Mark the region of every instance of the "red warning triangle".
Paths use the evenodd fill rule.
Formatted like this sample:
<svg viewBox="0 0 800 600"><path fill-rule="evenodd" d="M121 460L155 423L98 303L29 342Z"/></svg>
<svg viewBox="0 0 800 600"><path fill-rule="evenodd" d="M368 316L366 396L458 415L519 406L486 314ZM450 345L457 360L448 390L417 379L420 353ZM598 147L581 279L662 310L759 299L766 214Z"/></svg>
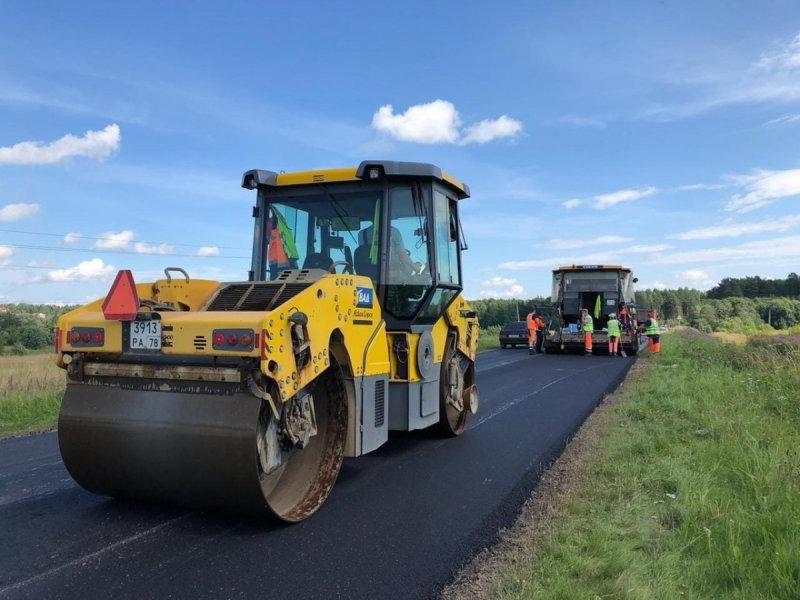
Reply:
<svg viewBox="0 0 800 600"><path fill-rule="evenodd" d="M117 275L103 304L102 309L105 319L110 320L133 320L138 312L139 304L139 300L131 270L120 270Z"/></svg>

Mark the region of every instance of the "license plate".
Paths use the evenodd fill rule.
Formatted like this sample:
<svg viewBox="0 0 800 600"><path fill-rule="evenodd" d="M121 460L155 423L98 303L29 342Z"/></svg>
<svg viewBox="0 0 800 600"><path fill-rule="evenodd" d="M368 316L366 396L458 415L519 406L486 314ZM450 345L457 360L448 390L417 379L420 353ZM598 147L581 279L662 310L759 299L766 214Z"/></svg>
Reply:
<svg viewBox="0 0 800 600"><path fill-rule="evenodd" d="M512 338L519 338L520 336L516 334L511 334L507 337Z"/></svg>
<svg viewBox="0 0 800 600"><path fill-rule="evenodd" d="M131 350L161 350L161 322L156 320L150 321L134 321L130 323L130 346Z"/></svg>

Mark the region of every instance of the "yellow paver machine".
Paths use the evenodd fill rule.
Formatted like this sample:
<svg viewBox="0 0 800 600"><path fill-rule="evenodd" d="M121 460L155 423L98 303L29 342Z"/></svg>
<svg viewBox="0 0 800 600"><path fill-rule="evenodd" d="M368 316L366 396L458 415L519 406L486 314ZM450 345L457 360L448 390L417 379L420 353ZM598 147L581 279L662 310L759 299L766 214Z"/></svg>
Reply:
<svg viewBox="0 0 800 600"><path fill-rule="evenodd" d="M276 516L287 522L303 521L320 507L332 490L344 457L357 457L385 444L390 430L409 431L438 425L448 435L461 435L479 406L474 367L479 331L477 316L461 296L463 239L458 210L459 201L469 196L469 188L431 164L367 160L354 168L285 173L256 170L245 172L242 187L257 191L250 280L231 283L192 279L184 270L168 268L156 283L134 283L130 271L120 271L107 297L63 315L58 322L58 364L67 371L67 385L58 425L60 450L66 467L77 482L95 493Z"/></svg>

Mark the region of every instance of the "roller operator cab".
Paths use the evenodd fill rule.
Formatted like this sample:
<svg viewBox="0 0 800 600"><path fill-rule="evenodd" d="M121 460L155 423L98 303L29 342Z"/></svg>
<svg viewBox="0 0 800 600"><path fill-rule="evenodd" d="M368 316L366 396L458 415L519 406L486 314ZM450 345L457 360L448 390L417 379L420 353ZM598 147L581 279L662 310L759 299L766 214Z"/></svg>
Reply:
<svg viewBox="0 0 800 600"><path fill-rule="evenodd" d="M546 329L544 344L546 351L584 350L584 335L580 328L581 309L587 309L593 320L594 332L592 337L593 347L601 353L608 351L607 325L609 314L615 313L619 319L623 306L628 310L628 320L621 328L621 344L627 353L634 354L638 352L639 338L636 329L636 314L634 285L637 281L630 268L617 265L570 265L553 270L551 299L555 309L555 316Z"/></svg>
<svg viewBox="0 0 800 600"><path fill-rule="evenodd" d="M59 419L59 441L64 462L76 482L97 493L272 515L293 523L314 514L330 493L344 457L365 454L385 444L390 430L406 431L435 426L450 436L462 434L479 405L474 366L479 332L477 316L461 296L463 239L458 207L470 189L431 164L366 160L356 168L280 174L259 170L245 172L242 187L256 191L252 263L247 281L224 283L193 279L181 269L167 269L165 280L135 284L129 271L121 271L107 297L61 316L57 333L58 362L67 372L67 387Z"/></svg>

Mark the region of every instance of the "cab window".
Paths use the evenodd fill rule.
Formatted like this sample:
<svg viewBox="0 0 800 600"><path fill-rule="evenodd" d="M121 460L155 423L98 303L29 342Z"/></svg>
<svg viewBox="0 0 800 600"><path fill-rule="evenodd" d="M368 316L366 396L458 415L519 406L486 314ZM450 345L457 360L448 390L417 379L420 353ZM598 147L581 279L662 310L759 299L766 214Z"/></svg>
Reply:
<svg viewBox="0 0 800 600"><path fill-rule="evenodd" d="M268 205L265 235L268 279L275 279L283 271L289 269L321 269L332 272L355 273L368 276L377 284L380 235L374 235L379 219L383 193L377 190L351 193L327 193L280 197Z"/></svg>
<svg viewBox="0 0 800 600"><path fill-rule="evenodd" d="M411 186L404 186L391 189L389 207L389 230L388 261L386 281L387 289L386 309L398 318L409 318L417 312L433 282L430 266L430 251L427 210L419 189Z"/></svg>
<svg viewBox="0 0 800 600"><path fill-rule="evenodd" d="M437 253L437 270L440 283L459 285L460 281L458 263L458 224L455 201L448 198L438 190L434 190L434 206L435 234Z"/></svg>

